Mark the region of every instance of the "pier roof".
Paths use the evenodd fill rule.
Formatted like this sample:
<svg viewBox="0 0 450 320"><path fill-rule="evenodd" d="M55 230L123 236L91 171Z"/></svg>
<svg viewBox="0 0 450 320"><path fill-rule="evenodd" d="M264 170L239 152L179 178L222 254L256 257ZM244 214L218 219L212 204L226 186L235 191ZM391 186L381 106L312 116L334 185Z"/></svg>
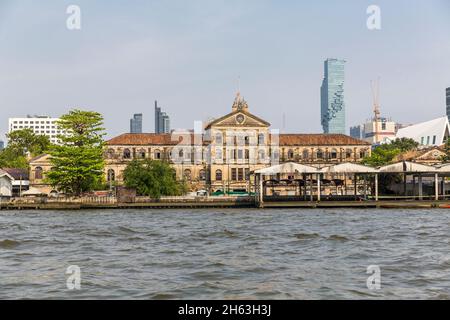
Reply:
<svg viewBox="0 0 450 320"><path fill-rule="evenodd" d="M433 173L437 171L437 169L431 166L416 163L407 161L402 161L404 162L400 162L380 167L378 172L385 173L400 173L407 172L428 173Z"/></svg>
<svg viewBox="0 0 450 320"><path fill-rule="evenodd" d="M326 173L374 173L378 172L378 170L374 168L366 166L360 164L350 163L343 163L335 165L326 167L325 167L321 169L321 172Z"/></svg>
<svg viewBox="0 0 450 320"><path fill-rule="evenodd" d="M256 174L269 175L271 175L281 173L281 174L286 173L317 173L318 169L314 167L304 165L292 162L288 162L288 163L281 164L261 169L255 171Z"/></svg>

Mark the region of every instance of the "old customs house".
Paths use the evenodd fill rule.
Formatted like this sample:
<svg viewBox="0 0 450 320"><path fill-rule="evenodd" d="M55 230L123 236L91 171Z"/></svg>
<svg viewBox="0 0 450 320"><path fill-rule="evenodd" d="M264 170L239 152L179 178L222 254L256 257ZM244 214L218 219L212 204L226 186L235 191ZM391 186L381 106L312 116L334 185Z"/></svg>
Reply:
<svg viewBox="0 0 450 320"><path fill-rule="evenodd" d="M175 170L177 179L185 179L192 191L205 190L212 192L241 192L251 190L250 172L279 163L294 162L320 167L343 162L359 162L365 156L370 154L370 144L342 134L282 134L270 129L270 123L250 113L247 103L238 93L235 99L230 113L212 121L203 128L200 125L198 131L176 132L169 134L159 134L149 133L137 134L125 133L107 141L105 152L105 179L112 185L120 185L123 181L123 173L128 163L134 159L149 159L169 162ZM47 155L43 155L30 160L30 185L48 194L52 188L44 183L45 172L52 168Z"/></svg>
<svg viewBox="0 0 450 320"><path fill-rule="evenodd" d="M108 181L120 184L123 178L123 171L131 159L149 159L167 161L172 165L176 172L177 179L184 179L190 186L192 190L207 190L211 192L239 192L251 190L250 172L281 162L296 162L319 167L344 162L357 162L370 153L370 144L342 134L279 134L271 130L268 122L250 113L247 103L238 93L229 114L212 121L198 131L176 132L169 134L155 134L151 133L137 134L126 133L107 141L105 174Z"/></svg>

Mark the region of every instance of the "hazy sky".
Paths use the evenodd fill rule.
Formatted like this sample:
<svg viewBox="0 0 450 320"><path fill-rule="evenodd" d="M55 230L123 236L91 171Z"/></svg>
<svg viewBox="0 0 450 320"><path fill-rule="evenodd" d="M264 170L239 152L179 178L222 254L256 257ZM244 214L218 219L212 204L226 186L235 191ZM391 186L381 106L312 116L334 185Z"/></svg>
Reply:
<svg viewBox="0 0 450 320"><path fill-rule="evenodd" d="M286 121L286 132L320 132L320 87L323 76L323 60L330 57L347 59L345 94L348 126L359 123L372 116L370 80L380 77L382 114L403 123L412 123L445 115L445 87L450 86L450 0L373 0L321 1L211 0L117 1L95 0L49 1L0 0L0 131L2 139L7 129L7 117L41 114L59 116L74 107L98 111L104 114L109 137L128 131L132 113L144 113L144 131L153 132L153 107L155 98L171 118L172 128L192 128L194 121L218 117L230 111L240 75L240 88L252 112L270 122L274 128L282 128L284 112ZM70 32L66 27L66 9L71 3L81 7L82 30ZM382 30L371 31L366 28L366 9L371 3L381 6Z"/></svg>

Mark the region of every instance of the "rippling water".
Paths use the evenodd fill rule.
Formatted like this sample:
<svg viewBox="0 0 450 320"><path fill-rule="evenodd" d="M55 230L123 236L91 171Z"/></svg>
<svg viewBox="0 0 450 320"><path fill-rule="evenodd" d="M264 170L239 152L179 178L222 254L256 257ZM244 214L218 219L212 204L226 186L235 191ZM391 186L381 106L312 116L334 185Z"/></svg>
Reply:
<svg viewBox="0 0 450 320"><path fill-rule="evenodd" d="M241 210L209 209L205 210L119 210L54 212L48 211L0 211L0 299L45 298L69 298L74 299L97 298L113 299L122 298L145 299L323 299L353 299L390 298L450 299L450 210L373 210L343 209ZM81 269L81 290L68 290L66 286L66 267L77 264ZM369 265L378 265L381 269L381 289L372 291L366 287L366 270Z"/></svg>

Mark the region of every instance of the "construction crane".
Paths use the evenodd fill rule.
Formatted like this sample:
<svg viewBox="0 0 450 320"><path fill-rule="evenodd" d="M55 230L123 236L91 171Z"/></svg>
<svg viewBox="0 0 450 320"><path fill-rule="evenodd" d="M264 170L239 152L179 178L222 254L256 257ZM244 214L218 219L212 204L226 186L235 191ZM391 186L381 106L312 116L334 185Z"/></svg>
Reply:
<svg viewBox="0 0 450 320"><path fill-rule="evenodd" d="M379 93L379 79L378 77L377 81L371 81L371 87L373 99L373 108L374 116L373 120L375 123L375 143L379 143L379 128L378 124L380 121L380 114Z"/></svg>

